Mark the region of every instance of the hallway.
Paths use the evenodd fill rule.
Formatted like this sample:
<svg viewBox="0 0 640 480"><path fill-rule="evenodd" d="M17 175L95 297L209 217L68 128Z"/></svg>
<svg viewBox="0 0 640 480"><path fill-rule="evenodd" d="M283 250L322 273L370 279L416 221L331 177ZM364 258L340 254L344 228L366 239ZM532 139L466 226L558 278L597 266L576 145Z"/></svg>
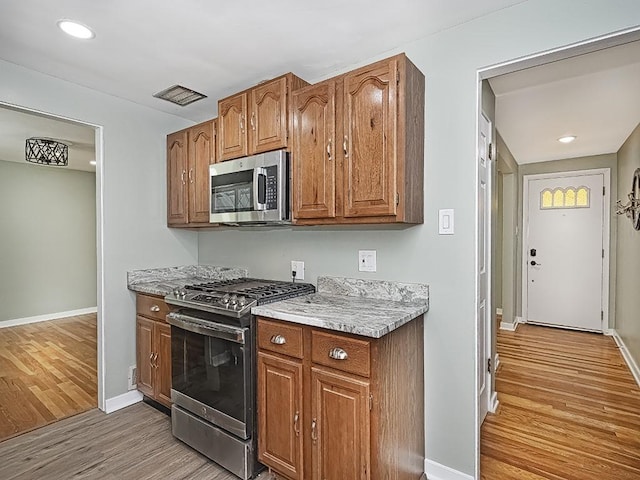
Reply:
<svg viewBox="0 0 640 480"><path fill-rule="evenodd" d="M496 414L489 414L481 429L481 476L483 480L630 480L640 478L640 390L622 357L612 337L596 334L523 324L514 332L498 330L497 349L500 359L496 380L496 388L500 405Z"/></svg>

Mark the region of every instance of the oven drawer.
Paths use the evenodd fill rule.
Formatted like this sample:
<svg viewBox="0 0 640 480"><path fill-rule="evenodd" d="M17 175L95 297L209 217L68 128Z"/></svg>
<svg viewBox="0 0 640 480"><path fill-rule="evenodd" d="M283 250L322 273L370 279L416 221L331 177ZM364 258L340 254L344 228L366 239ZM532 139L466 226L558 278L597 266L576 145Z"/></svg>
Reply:
<svg viewBox="0 0 640 480"><path fill-rule="evenodd" d="M162 298L141 294L137 294L136 306L137 314L160 321L166 322L166 316L170 310L168 306Z"/></svg>
<svg viewBox="0 0 640 480"><path fill-rule="evenodd" d="M288 325L283 323L270 321L263 318L258 318L258 348L290 356L301 359L303 358L303 344L302 327L293 325Z"/></svg>
<svg viewBox="0 0 640 480"><path fill-rule="evenodd" d="M312 330L312 362L323 365L329 366L335 369L367 377L370 375L370 342L368 341L316 330Z"/></svg>

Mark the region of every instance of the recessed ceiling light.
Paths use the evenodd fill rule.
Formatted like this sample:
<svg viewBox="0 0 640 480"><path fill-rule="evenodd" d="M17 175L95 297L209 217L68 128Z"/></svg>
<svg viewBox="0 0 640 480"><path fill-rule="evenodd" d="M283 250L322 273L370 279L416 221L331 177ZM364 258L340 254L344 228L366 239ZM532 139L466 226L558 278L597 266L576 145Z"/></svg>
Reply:
<svg viewBox="0 0 640 480"><path fill-rule="evenodd" d="M67 34L76 38L83 39L91 39L95 37L95 33L88 27L80 23L67 19L62 19L57 22L58 27Z"/></svg>
<svg viewBox="0 0 640 480"><path fill-rule="evenodd" d="M89 165L95 166L96 164L96 160L92 160L88 162L91 164Z"/></svg>
<svg viewBox="0 0 640 480"><path fill-rule="evenodd" d="M561 137L558 140L559 142L567 144L572 142L578 138L574 135L569 135Z"/></svg>

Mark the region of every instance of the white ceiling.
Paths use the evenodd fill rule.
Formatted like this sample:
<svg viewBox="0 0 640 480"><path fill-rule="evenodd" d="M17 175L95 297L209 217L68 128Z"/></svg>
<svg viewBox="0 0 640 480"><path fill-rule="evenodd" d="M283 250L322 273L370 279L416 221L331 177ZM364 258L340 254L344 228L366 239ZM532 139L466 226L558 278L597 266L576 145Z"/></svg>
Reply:
<svg viewBox="0 0 640 480"><path fill-rule="evenodd" d="M217 100L266 79L291 71L303 78L312 81L397 47L410 41L519 3L525 0L351 0L325 0L318 2L295 0L240 0L222 1L200 0L112 0L99 2L83 0L0 0L0 58L35 70L195 121L208 120L217 114ZM152 97L153 93L177 83L205 94L209 98L185 107L180 107ZM95 40L83 41L68 37L57 28L56 20L70 18L92 27L96 34Z"/></svg>
<svg viewBox="0 0 640 480"><path fill-rule="evenodd" d="M95 159L95 131L92 127L31 112L5 107L0 109L0 160L25 163L25 140L32 137L41 137L59 140L69 145L69 162L67 167L50 166L31 164L38 168L50 168L79 170L95 172L95 167L88 162Z"/></svg>
<svg viewBox="0 0 640 480"><path fill-rule="evenodd" d="M522 164L617 152L628 136L640 122L640 41L492 78L489 81L496 96L496 126L517 162ZM562 144L556 140L563 135L576 135L577 139L572 144Z"/></svg>

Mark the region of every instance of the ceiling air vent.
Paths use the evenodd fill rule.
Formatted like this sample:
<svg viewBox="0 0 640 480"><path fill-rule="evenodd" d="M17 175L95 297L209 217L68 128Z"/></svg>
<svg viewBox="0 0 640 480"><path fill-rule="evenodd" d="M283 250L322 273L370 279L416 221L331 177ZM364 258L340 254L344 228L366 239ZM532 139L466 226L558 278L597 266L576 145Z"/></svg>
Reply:
<svg viewBox="0 0 640 480"><path fill-rule="evenodd" d="M179 85L175 85L168 88L153 95L153 96L173 103L181 106L185 106L199 100L206 98L206 95L199 93L195 91Z"/></svg>

